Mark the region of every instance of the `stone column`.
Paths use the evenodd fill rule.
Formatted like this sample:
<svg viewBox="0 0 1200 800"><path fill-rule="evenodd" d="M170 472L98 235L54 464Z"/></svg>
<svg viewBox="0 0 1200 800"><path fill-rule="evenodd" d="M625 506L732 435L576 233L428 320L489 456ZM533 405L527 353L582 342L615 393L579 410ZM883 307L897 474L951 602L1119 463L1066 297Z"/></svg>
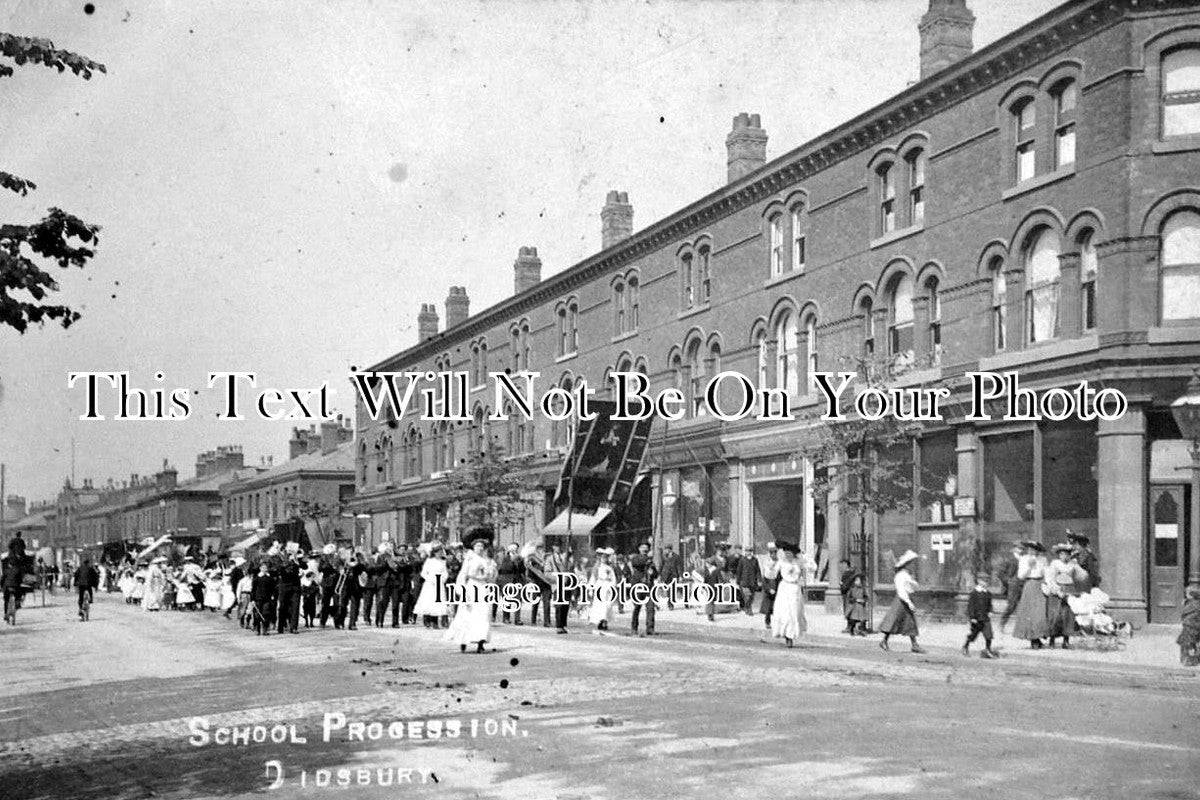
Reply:
<svg viewBox="0 0 1200 800"><path fill-rule="evenodd" d="M1070 253L1060 256L1060 273L1058 306L1059 312L1059 326L1058 337L1064 339L1074 339L1082 336L1082 296L1080 280L1081 259L1079 253Z"/></svg>
<svg viewBox="0 0 1200 800"><path fill-rule="evenodd" d="M829 587L825 596L825 610L829 613L842 613L842 606L840 590L840 566L838 562L844 557L843 540L841 528L842 514L842 487L837 476L840 466L840 461L827 465L832 488L827 496L826 511L826 543L829 555L829 563L827 577Z"/></svg>
<svg viewBox="0 0 1200 800"><path fill-rule="evenodd" d="M957 429L957 496L975 497L978 503L977 489L978 483L977 465L978 437L973 426L968 425ZM961 588L969 590L968 584L976 568L981 564L987 570L992 566L983 561L983 551L982 530L978 520L978 507L970 517L957 517L959 542L975 542L975 562L960 577Z"/></svg>
<svg viewBox="0 0 1200 800"><path fill-rule="evenodd" d="M1024 350L1025 338L1025 320L1024 295L1025 291L1024 278L1025 271L1020 268L1012 268L1005 271L1006 285L1006 311L1007 315L1006 336L1006 351Z"/></svg>
<svg viewBox="0 0 1200 800"><path fill-rule="evenodd" d="M1146 422L1144 408L1131 403L1127 412L1118 421L1098 421L1098 541L1093 544L1100 559L1102 588L1113 599L1110 607L1115 615L1140 625L1146 622L1147 606L1145 591L1146 559L1145 547L1146 503L1147 488L1145 462L1145 444Z"/></svg>

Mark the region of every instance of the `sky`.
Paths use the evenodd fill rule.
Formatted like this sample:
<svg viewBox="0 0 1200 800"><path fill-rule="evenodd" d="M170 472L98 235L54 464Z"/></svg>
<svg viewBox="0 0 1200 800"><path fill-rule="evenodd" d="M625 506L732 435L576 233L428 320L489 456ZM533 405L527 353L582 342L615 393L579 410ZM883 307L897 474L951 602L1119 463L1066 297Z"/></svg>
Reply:
<svg viewBox="0 0 1200 800"><path fill-rule="evenodd" d="M205 386L209 371L254 371L260 388L309 391L329 382L334 411L353 413L350 368L373 363L414 344L420 303L443 304L449 285L466 285L474 312L510 296L518 247L537 246L546 278L600 250L600 210L608 189L627 190L640 230L725 183L725 136L738 112L760 113L772 159L903 90L919 75L917 23L928 0L448 1L243 2L200 0L92 3L37 0L0 0L0 31L41 37L105 64L108 72L89 81L28 65L0 83L0 167L38 184L28 197L0 193L0 222L29 223L56 206L102 227L96 256L85 269L58 270L59 298L84 314L74 326L0 330L0 462L6 465L7 491L34 500L52 499L74 468L77 483L153 474L167 460L190 478L197 454L221 445L243 445L248 463L285 459L293 421L218 421L219 400ZM190 418L176 421L85 421L86 392L67 388L69 372L126 371L134 388L192 391ZM1057 6L1050 0L972 0L977 49ZM99 408L109 417L116 407L108 389Z"/></svg>

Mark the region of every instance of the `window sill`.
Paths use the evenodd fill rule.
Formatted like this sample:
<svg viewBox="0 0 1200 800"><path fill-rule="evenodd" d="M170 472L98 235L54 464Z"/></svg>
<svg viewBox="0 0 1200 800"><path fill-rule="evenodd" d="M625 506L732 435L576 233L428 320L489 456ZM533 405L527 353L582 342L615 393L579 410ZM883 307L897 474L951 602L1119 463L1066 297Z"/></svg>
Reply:
<svg viewBox="0 0 1200 800"><path fill-rule="evenodd" d="M1047 174L1028 179L1002 192L1002 200L1006 201L1071 177L1075 176L1075 163L1057 170Z"/></svg>
<svg viewBox="0 0 1200 800"><path fill-rule="evenodd" d="M869 244L869 249L874 249L906 238L924 231L924 222L901 229L894 230L877 238L871 240Z"/></svg>
<svg viewBox="0 0 1200 800"><path fill-rule="evenodd" d="M980 359L978 371L1002 371L1010 367L1098 350L1099 346L1098 336L1093 334L1076 339L1056 340L1030 345L1020 350L1007 351Z"/></svg>
<svg viewBox="0 0 1200 800"><path fill-rule="evenodd" d="M629 339L634 338L638 335L638 330L634 329L617 335L611 338L610 343L618 343Z"/></svg>
<svg viewBox="0 0 1200 800"><path fill-rule="evenodd" d="M1192 135L1190 136L1182 136L1164 140L1153 142L1151 146L1152 152L1156 154L1165 154L1194 151L1200 150L1200 135Z"/></svg>
<svg viewBox="0 0 1200 800"><path fill-rule="evenodd" d="M794 271L785 272L777 276L773 276L762 283L762 288L769 289L804 275L804 270Z"/></svg>
<svg viewBox="0 0 1200 800"><path fill-rule="evenodd" d="M1200 341L1200 327L1194 322L1181 321L1177 324L1166 323L1159 327L1152 327L1147 330L1147 341L1151 344L1164 344Z"/></svg>
<svg viewBox="0 0 1200 800"><path fill-rule="evenodd" d="M677 319L680 320L688 318L705 312L710 310L711 306L708 302L702 305L698 305L686 310L682 311L677 314Z"/></svg>
<svg viewBox="0 0 1200 800"><path fill-rule="evenodd" d="M577 357L578 353L577 351L561 355L555 358L555 363L562 363L573 359Z"/></svg>
<svg viewBox="0 0 1200 800"><path fill-rule="evenodd" d="M422 476L414 476L412 477L405 478L400 481L400 486L406 486L416 484L422 481Z"/></svg>

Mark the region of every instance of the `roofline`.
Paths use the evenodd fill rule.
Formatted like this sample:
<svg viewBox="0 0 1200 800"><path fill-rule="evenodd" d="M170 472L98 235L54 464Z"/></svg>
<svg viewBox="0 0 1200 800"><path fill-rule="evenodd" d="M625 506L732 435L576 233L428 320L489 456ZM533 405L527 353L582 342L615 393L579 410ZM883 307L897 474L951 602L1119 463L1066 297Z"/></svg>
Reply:
<svg viewBox="0 0 1200 800"><path fill-rule="evenodd" d="M955 102L1010 79L1011 75L1123 19L1138 0L1069 0L947 68L919 82L844 123L770 161L758 169L714 191L627 238L542 281L523 292L506 298L431 338L393 354L361 371L366 372L384 371L425 358L514 316L517 310L558 298L586 277L654 250L685 230L740 209L776 192L780 187L842 161L935 114ZM1179 6L1183 0L1159 0L1159 7ZM1005 59L1010 50L1017 50L1014 61ZM1065 26L1062 32L1052 31L1057 26ZM904 114L906 105L913 114Z"/></svg>

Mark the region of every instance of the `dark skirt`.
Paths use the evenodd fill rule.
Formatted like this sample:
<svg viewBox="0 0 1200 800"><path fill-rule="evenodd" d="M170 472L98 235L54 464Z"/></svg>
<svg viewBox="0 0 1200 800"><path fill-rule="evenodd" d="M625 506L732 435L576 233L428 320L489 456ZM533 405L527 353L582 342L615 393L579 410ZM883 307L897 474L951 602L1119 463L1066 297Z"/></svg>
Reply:
<svg viewBox="0 0 1200 800"><path fill-rule="evenodd" d="M881 633L914 637L918 636L918 628L916 619L911 609L898 598L895 598L879 628Z"/></svg>
<svg viewBox="0 0 1200 800"><path fill-rule="evenodd" d="M1068 637L1074 634L1076 630L1076 623L1074 614L1069 605L1066 598L1053 595L1046 598L1046 613L1049 630L1048 635L1052 637L1062 636Z"/></svg>
<svg viewBox="0 0 1200 800"><path fill-rule="evenodd" d="M864 603L851 603L845 615L847 620L857 622L865 622L869 619Z"/></svg>
<svg viewBox="0 0 1200 800"><path fill-rule="evenodd" d="M1176 642L1180 647L1181 665L1186 666L1195 666L1200 665L1200 628L1184 626Z"/></svg>
<svg viewBox="0 0 1200 800"><path fill-rule="evenodd" d="M1050 636L1049 627L1046 610L1046 598L1041 589L1042 579L1025 579L1012 633L1014 638L1032 641Z"/></svg>
<svg viewBox="0 0 1200 800"><path fill-rule="evenodd" d="M771 615L774 609L775 593L778 583L778 579L763 579L763 593L759 613L766 615Z"/></svg>

